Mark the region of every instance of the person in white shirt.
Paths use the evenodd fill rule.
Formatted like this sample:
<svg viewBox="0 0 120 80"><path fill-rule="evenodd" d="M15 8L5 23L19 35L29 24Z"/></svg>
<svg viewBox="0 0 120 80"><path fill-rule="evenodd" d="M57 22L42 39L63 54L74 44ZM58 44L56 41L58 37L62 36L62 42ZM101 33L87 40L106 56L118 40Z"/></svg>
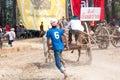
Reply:
<svg viewBox="0 0 120 80"><path fill-rule="evenodd" d="M71 44L72 40L72 34L75 34L75 40L77 43L78 37L78 35L82 32L84 31L84 27L82 26L81 22L78 18L77 16L73 16L71 20L70 21L66 27L65 25L65 29L68 29L66 28L70 29L69 32L69 44Z"/></svg>
<svg viewBox="0 0 120 80"><path fill-rule="evenodd" d="M16 36L15 31L14 33L15 29L14 28L10 28L12 29L3 36L7 36L8 35L9 36L8 40L8 44L12 47L12 42L15 40Z"/></svg>

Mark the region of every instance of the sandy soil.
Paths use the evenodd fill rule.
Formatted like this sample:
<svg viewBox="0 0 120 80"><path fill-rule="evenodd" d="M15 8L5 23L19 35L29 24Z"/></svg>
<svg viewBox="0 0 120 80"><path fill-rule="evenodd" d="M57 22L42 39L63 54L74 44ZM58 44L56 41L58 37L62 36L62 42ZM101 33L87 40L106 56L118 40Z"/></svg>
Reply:
<svg viewBox="0 0 120 80"><path fill-rule="evenodd" d="M32 51L28 51L20 52L16 53L2 54L2 57L0 59L0 80L63 80L63 76L56 67L53 61L49 63L45 63L45 59L42 48L42 42L40 38L34 38L36 39L31 39L19 41L15 41L14 44L18 45L19 44L28 44L32 45L35 49L30 50ZM68 74L68 76L67 80L120 80L120 48L114 48L111 44L109 48L105 50L101 50L96 46L92 47L92 60L91 64L83 64L84 60L84 54L82 54L79 62L76 62L77 58L77 50L74 51L74 53L72 53L69 51L67 51L63 52L63 57L66 62L66 70Z"/></svg>

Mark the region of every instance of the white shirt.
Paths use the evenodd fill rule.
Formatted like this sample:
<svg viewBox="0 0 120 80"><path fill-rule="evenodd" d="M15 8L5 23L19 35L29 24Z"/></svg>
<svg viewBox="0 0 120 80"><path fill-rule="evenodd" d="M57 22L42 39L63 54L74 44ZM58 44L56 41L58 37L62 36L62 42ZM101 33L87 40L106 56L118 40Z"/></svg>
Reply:
<svg viewBox="0 0 120 80"><path fill-rule="evenodd" d="M67 24L69 25L65 26L66 29L71 27L72 30L79 30L83 32L84 30L84 28L81 23L80 20L72 20Z"/></svg>
<svg viewBox="0 0 120 80"><path fill-rule="evenodd" d="M16 36L14 31L10 31L6 33L5 36L8 35L9 35L9 40L14 40Z"/></svg>
<svg viewBox="0 0 120 80"><path fill-rule="evenodd" d="M120 26L118 29L118 32L120 32Z"/></svg>

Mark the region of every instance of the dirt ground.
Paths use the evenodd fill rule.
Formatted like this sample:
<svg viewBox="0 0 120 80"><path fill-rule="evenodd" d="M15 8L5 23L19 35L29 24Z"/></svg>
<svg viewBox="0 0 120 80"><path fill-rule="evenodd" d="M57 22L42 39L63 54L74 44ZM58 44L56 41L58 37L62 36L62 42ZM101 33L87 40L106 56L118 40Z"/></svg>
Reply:
<svg viewBox="0 0 120 80"><path fill-rule="evenodd" d="M0 59L0 80L63 80L63 76L56 67L53 61L49 63L45 63L45 58L43 52L42 46L42 42L40 38L34 38L36 39L32 39L17 41L15 41L13 46L20 44L29 44L36 48L29 51L25 51L16 53L2 54L2 56ZM77 58L77 50L74 51L74 53L72 53L69 51L64 51L63 53L63 57L66 63L66 70L68 74L68 76L67 80L120 80L120 48L114 48L111 44L108 49L102 50L100 49L96 46L92 47L92 60L91 64L83 64L84 61L82 57L85 55L83 54L82 54L79 62L76 62Z"/></svg>

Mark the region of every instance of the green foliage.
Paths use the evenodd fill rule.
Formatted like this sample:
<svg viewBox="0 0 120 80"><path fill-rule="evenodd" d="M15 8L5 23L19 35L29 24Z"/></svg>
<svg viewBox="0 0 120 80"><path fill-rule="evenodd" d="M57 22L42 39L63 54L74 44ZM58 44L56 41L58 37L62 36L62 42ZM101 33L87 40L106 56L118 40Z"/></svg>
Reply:
<svg viewBox="0 0 120 80"><path fill-rule="evenodd" d="M2 10L3 15L2 16L3 20L2 18L3 21L3 24L9 23L11 26L13 23L13 16L14 18L13 13L13 4L14 6L13 1L15 0L0 0L3 2L1 3L0 3ZM19 10L17 8L16 14L17 12L16 17L17 17L16 20L17 21L21 20L19 19L20 17ZM16 4L16 6L17 6L17 5Z"/></svg>
<svg viewBox="0 0 120 80"><path fill-rule="evenodd" d="M118 19L120 19L120 1L116 1L115 4L115 12Z"/></svg>

